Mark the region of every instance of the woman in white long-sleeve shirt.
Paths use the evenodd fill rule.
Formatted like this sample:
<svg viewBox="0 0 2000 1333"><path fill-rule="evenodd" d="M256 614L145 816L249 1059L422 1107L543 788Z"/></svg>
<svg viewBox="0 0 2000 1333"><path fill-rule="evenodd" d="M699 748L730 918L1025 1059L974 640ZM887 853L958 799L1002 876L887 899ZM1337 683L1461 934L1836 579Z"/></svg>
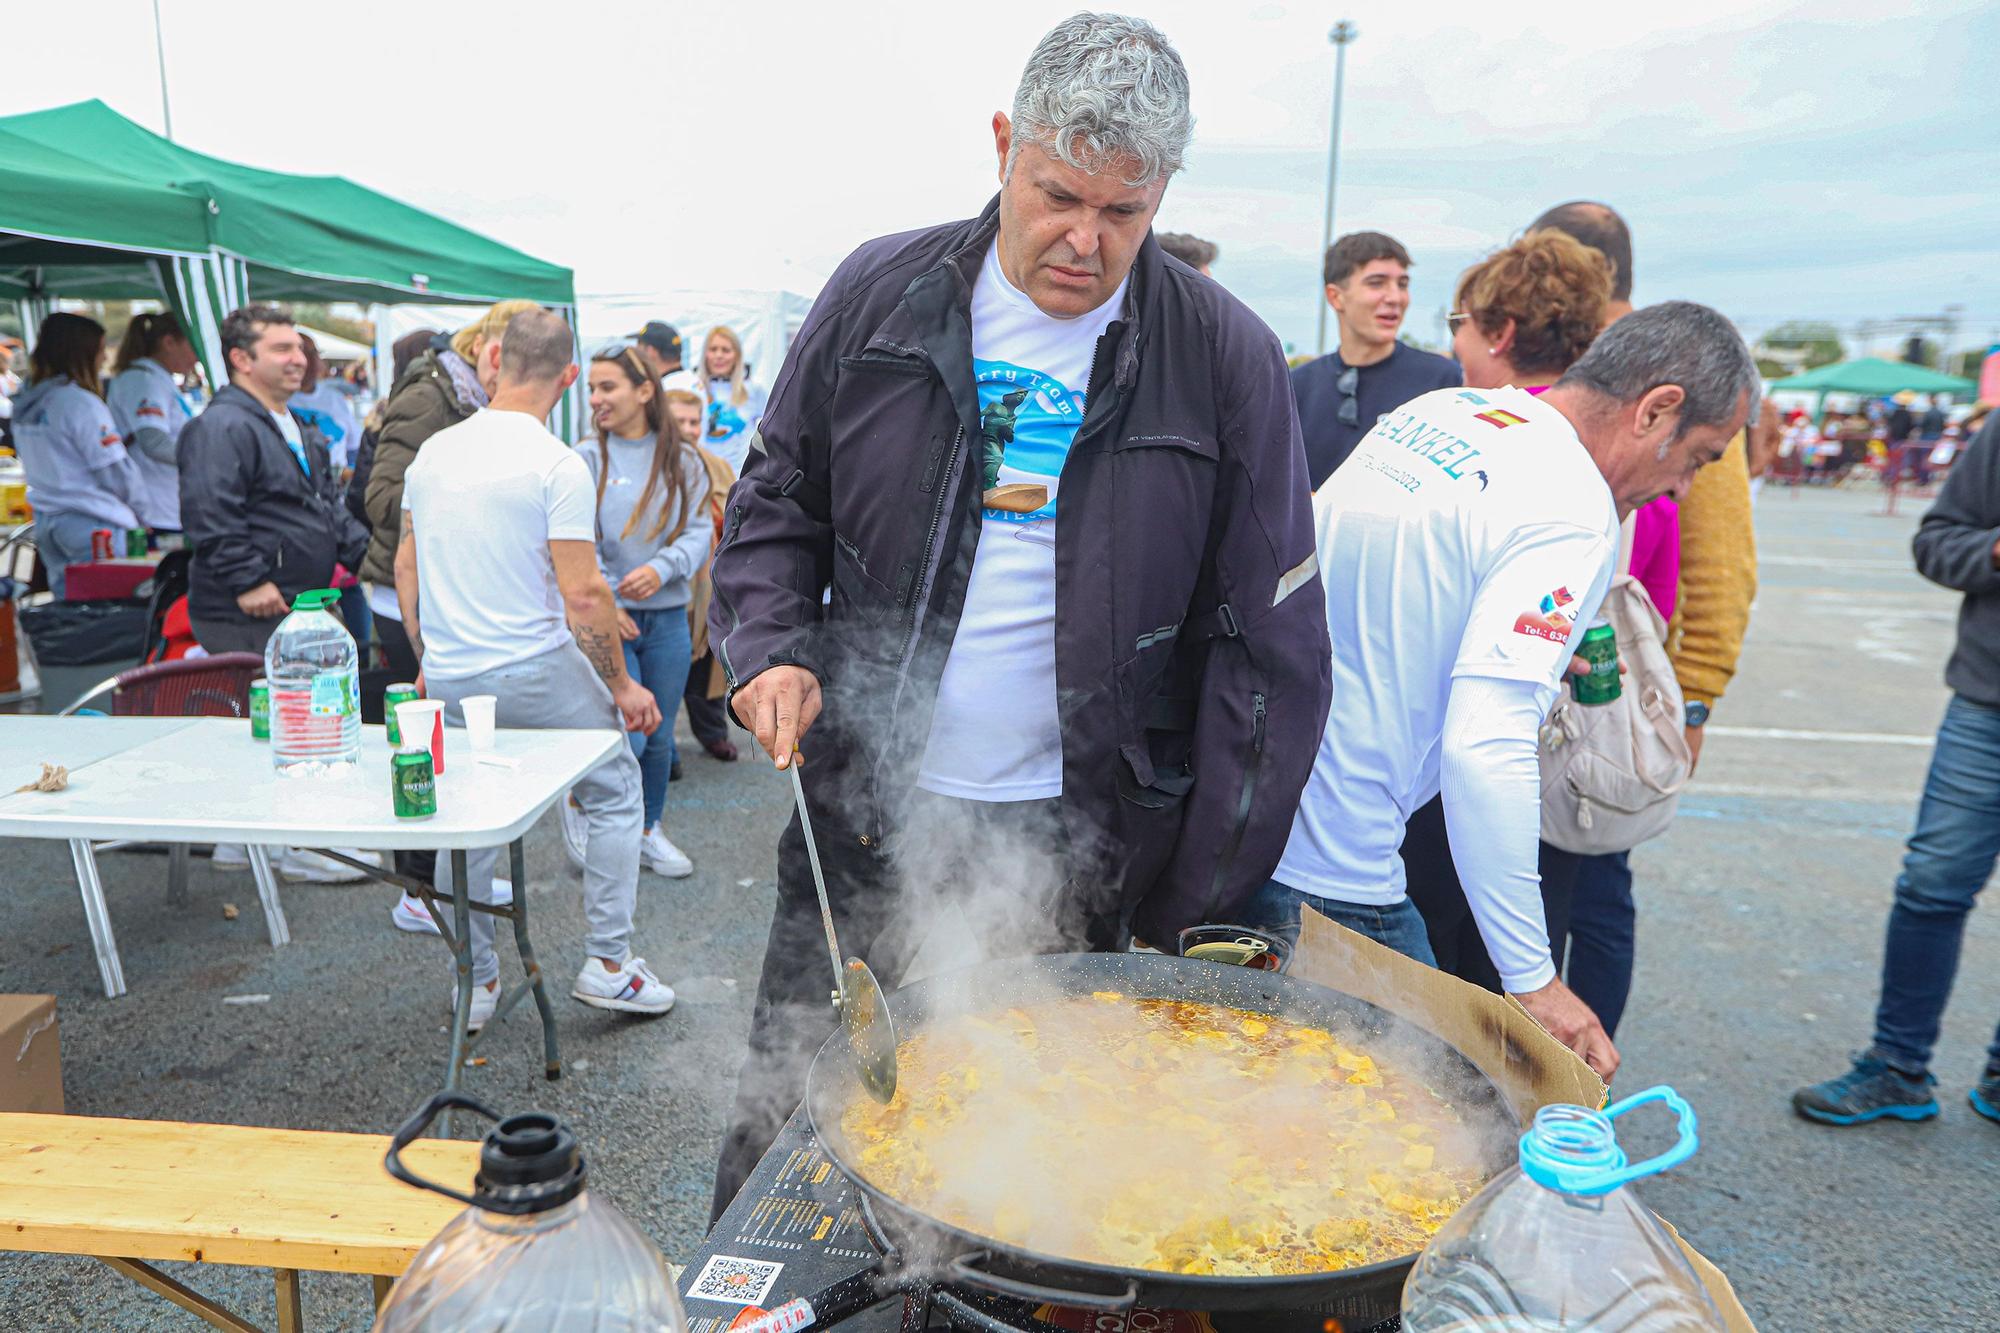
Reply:
<svg viewBox="0 0 2000 1333"><path fill-rule="evenodd" d="M66 567L91 559L91 533L96 528L128 529L142 526L129 500L138 485L121 434L100 392L99 373L106 331L94 319L59 311L43 320L30 361L30 384L13 403L16 448L26 474L29 500L36 514L36 548L56 597L64 597Z"/></svg>
<svg viewBox="0 0 2000 1333"><path fill-rule="evenodd" d="M193 416L175 380L193 375L198 362L196 352L174 314L164 312L135 315L120 343L113 377L104 396L122 436L138 483L130 500L144 527L175 531L181 530L177 454L180 431Z"/></svg>
<svg viewBox="0 0 2000 1333"><path fill-rule="evenodd" d="M627 669L668 708L682 695L690 664L691 637L687 611L692 581L708 557L712 533L706 505L708 470L667 409L660 386L633 349L600 352L589 365L588 387L596 437L577 446L597 486L597 559L616 595ZM630 738L640 763L643 791L642 863L664 876L679 877L692 873L691 862L666 838L661 822L674 756L670 726L649 737L634 733ZM573 816L566 821L565 836L580 840Z"/></svg>

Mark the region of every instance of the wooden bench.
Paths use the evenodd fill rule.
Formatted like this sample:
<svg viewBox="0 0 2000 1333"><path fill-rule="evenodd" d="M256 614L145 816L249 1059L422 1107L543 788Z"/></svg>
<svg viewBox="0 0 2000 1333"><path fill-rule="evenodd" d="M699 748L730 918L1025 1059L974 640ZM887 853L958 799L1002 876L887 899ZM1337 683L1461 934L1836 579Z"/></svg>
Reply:
<svg viewBox="0 0 2000 1333"><path fill-rule="evenodd" d="M150 1265L165 1260L266 1267L275 1270L279 1333L300 1333L299 1273L305 1271L371 1275L377 1307L423 1245L463 1208L461 1204L394 1181L382 1167L388 1136L56 1115L0 1113L0 1251L90 1255L221 1329L257 1333L255 1327ZM479 1143L428 1139L412 1144L402 1156L419 1173L469 1193L477 1169Z"/></svg>

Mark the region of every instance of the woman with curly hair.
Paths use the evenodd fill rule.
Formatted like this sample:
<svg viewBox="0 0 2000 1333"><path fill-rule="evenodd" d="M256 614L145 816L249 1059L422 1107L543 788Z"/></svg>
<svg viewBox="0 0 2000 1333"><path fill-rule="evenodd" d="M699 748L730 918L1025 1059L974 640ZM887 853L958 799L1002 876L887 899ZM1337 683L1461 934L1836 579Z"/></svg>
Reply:
<svg viewBox="0 0 2000 1333"><path fill-rule="evenodd" d="M1583 355L1603 327L1613 285L1611 267L1603 255L1560 231L1533 230L1472 268L1460 280L1455 311L1449 317L1455 353L1471 390L1512 386L1539 394ZM1582 857L1543 842L1539 859L1546 919L1559 971L1570 949L1566 981L1599 1018L1608 1036L1614 1034L1629 990L1633 956L1634 912L1625 852ZM1422 911L1440 968L1498 991L1500 982L1478 933L1449 853L1441 800L1434 800L1411 816L1403 847L1411 897ZM1676 500L1664 495L1634 513L1631 570L1664 616L1671 617L1679 589L1679 522Z"/></svg>

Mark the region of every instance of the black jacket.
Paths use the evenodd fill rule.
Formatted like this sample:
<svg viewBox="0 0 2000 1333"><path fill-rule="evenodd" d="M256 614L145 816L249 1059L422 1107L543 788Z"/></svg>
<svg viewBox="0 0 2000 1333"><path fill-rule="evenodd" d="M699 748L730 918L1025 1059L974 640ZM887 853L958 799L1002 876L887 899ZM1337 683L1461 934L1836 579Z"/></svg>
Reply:
<svg viewBox="0 0 2000 1333"><path fill-rule="evenodd" d="M1270 330L1219 285L1165 255L1149 236L1135 261L1123 312L1099 340L1082 422L1063 466L1055 552L1055 656L1069 872L1095 916L1114 903L1148 941L1171 948L1177 927L1229 917L1268 877L1282 850L1329 711L1330 655L1302 447L1282 350ZM869 242L843 263L818 298L774 385L744 477L732 491L713 571L712 638L733 690L774 664L804 665L822 680L825 707L807 742L815 822L866 846L893 835L926 741L939 678L960 617L981 524L980 412L973 373L969 309L973 283L997 229L997 201L979 218Z"/></svg>
<svg viewBox="0 0 2000 1333"><path fill-rule="evenodd" d="M183 429L178 455L184 532L194 552L188 607L192 616L210 622L248 621L236 603L237 596L267 581L274 582L289 602L301 591L329 586L336 561L357 570L369 535L341 501L325 443L316 429L298 417L311 475L301 469L271 413L248 392L232 384L221 389L207 408Z"/></svg>
<svg viewBox="0 0 2000 1333"><path fill-rule="evenodd" d="M1959 613L1957 639L1946 669L1946 683L1958 694L1977 703L2000 708L2000 563L1995 562L2000 546L2000 412L1995 412L1951 467L1935 503L1923 517L1912 544L1918 571L1929 580L1965 594Z"/></svg>

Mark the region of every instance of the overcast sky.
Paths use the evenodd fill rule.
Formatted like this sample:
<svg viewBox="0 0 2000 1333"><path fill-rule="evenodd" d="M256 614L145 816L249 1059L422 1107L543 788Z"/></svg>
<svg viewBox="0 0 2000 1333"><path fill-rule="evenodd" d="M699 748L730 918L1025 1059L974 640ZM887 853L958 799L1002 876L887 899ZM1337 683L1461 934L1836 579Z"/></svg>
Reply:
<svg viewBox="0 0 2000 1333"><path fill-rule="evenodd" d="M1223 246L1216 272L1297 349L1313 346L1332 66L1331 19L1353 17L1362 34L1349 53L1336 230L1385 229L1418 259L1409 333L1436 343L1455 274L1555 201L1601 197L1623 210L1636 232L1638 302L1687 296L1719 306L1752 334L1789 317L1855 321L1964 306L1961 344L2000 337L2000 6L1973 0L1926 0L1920 19L1891 4L1684 0L1673 6L1490 3L1173 3L1132 6L1162 27L1189 65L1198 126L1187 168L1168 191L1158 226L1202 234ZM977 212L996 185L989 127L1036 39L1072 6L592 0L587 4L162 0L175 137L192 148L274 169L344 175L574 269L584 298L697 287L787 287L809 294L861 239ZM0 114L96 97L156 130L162 123L149 0L69 0L65 5L7 5Z"/></svg>

